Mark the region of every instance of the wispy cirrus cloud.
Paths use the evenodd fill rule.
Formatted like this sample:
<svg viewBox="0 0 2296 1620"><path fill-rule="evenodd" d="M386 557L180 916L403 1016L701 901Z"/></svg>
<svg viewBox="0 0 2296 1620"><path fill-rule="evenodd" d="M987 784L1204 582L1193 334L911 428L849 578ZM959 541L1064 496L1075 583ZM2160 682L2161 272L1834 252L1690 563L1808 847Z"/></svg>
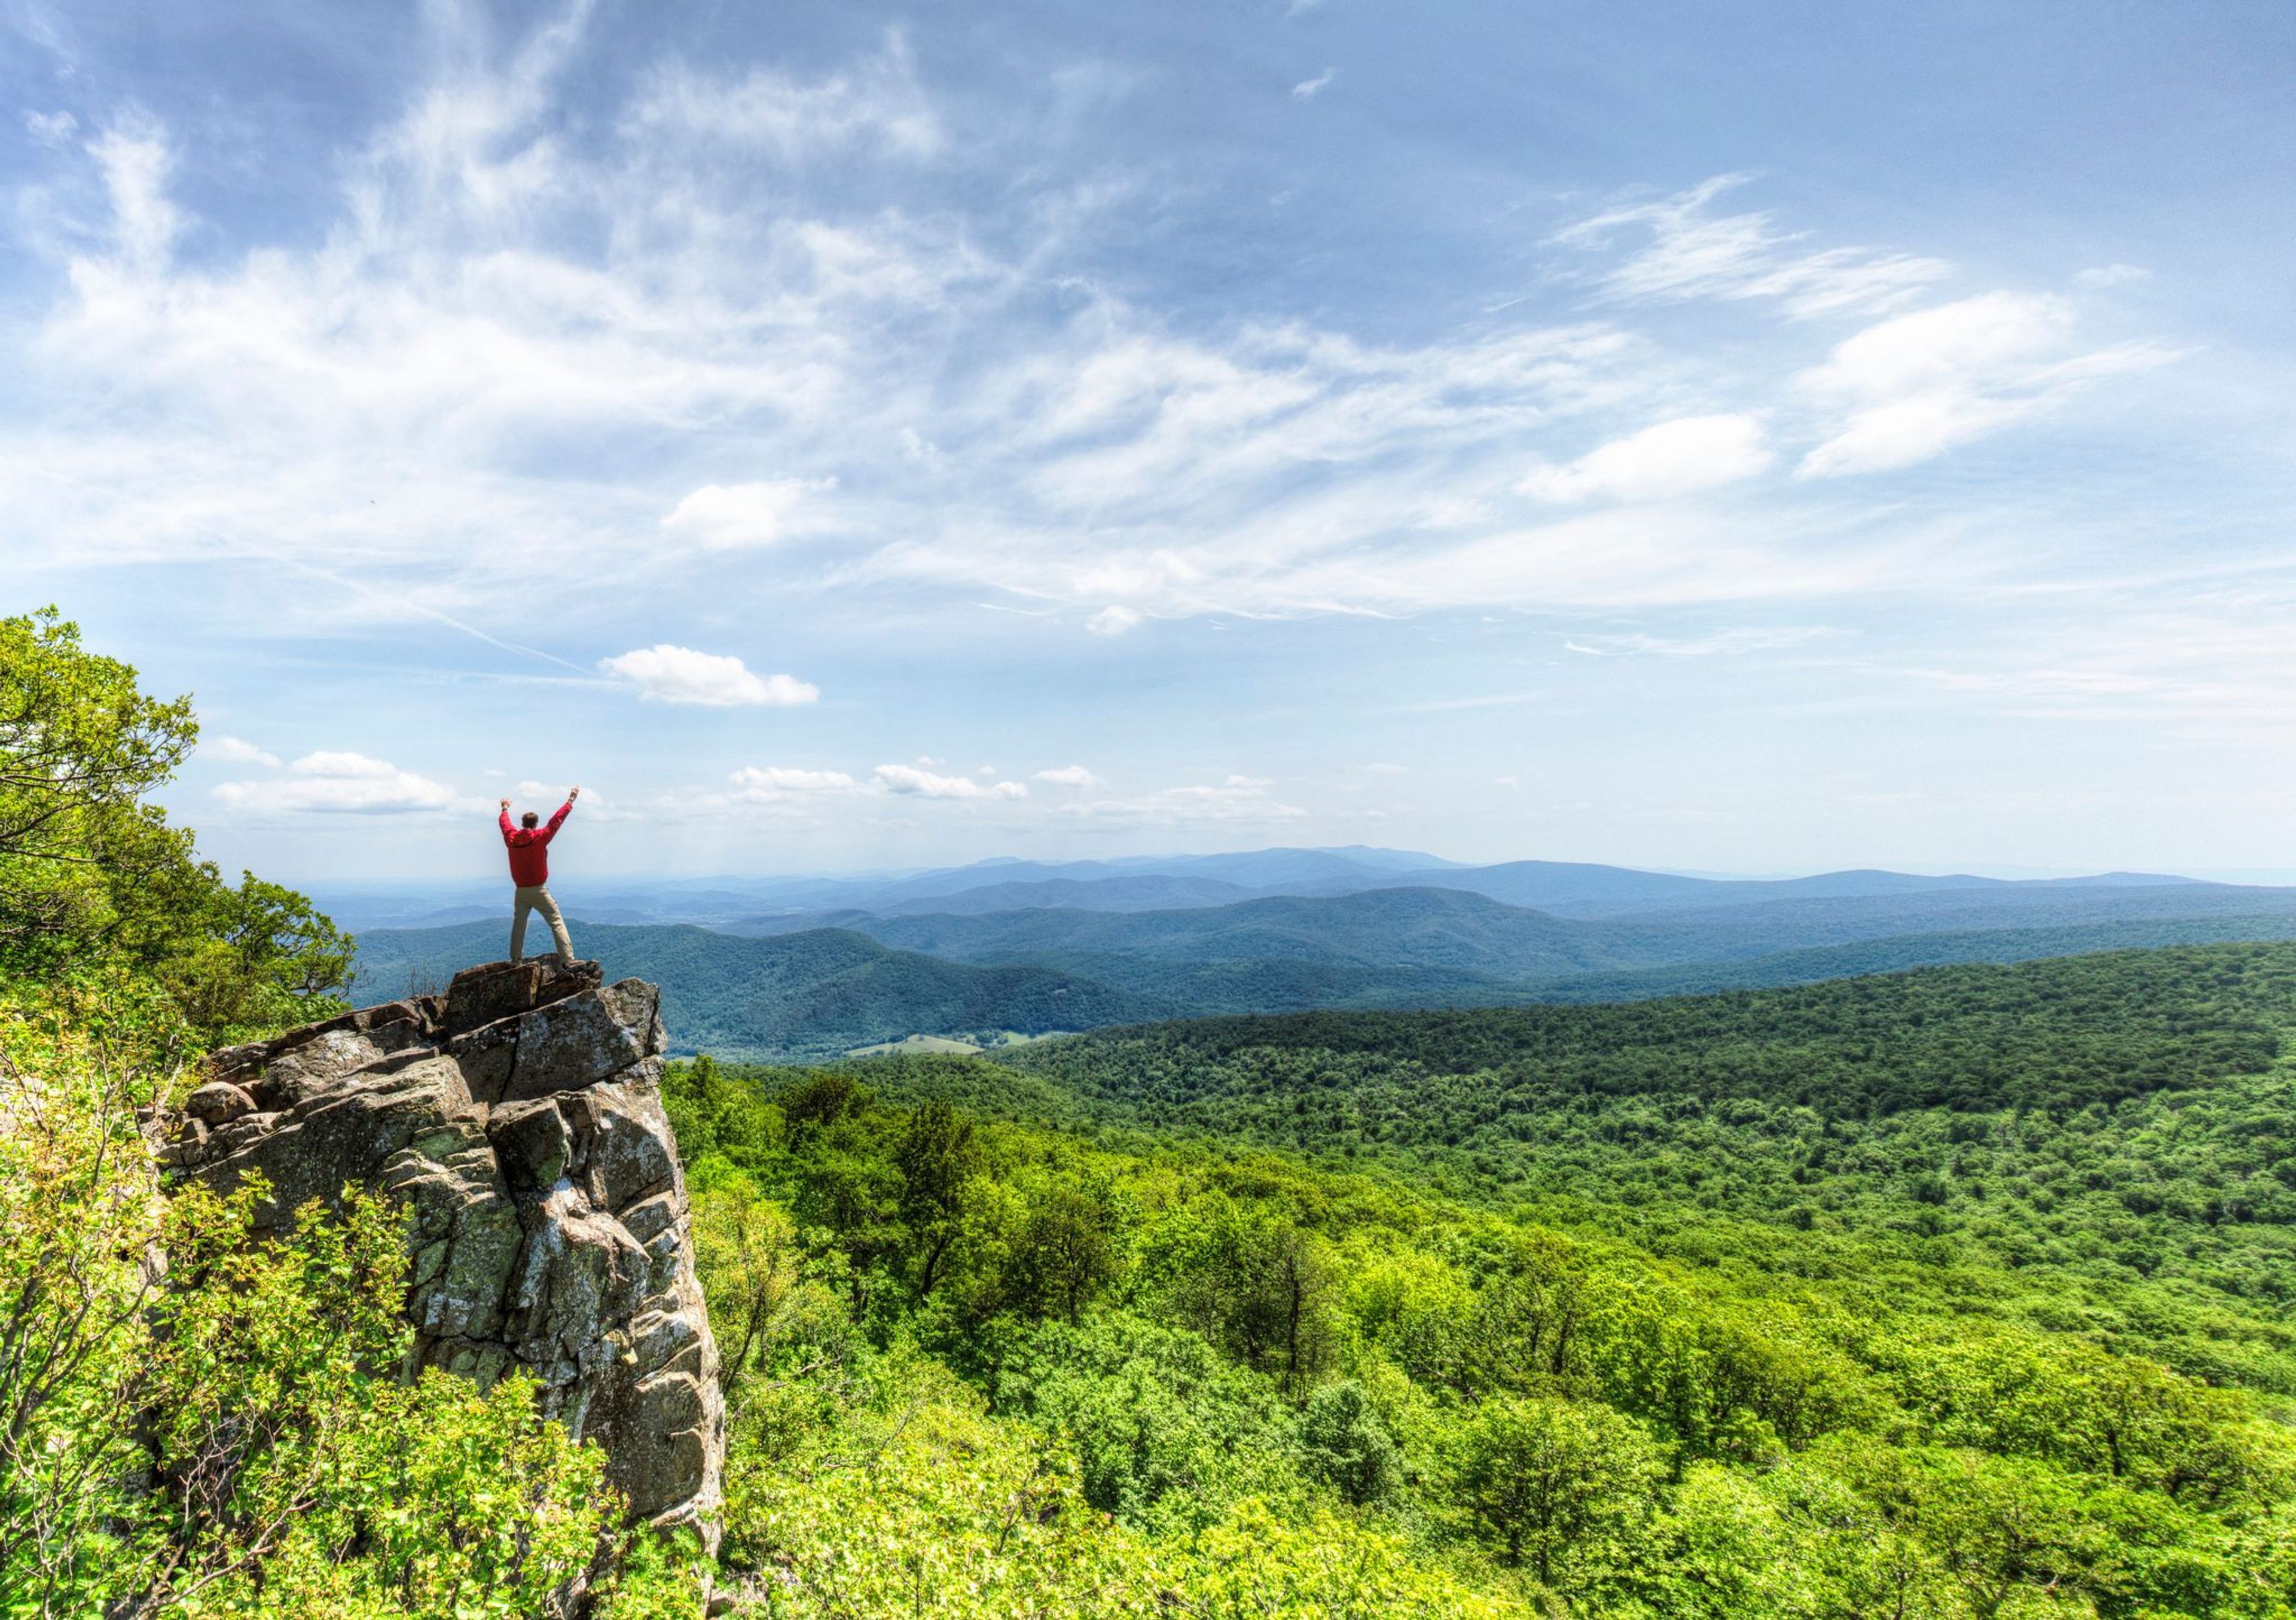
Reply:
<svg viewBox="0 0 2296 1620"><path fill-rule="evenodd" d="M2078 390L2114 374L2161 364L2175 357L2160 345L2135 344L2084 353L2072 352L2078 317L2070 301L2059 296L1995 292L1890 317L1837 344L1825 362L1801 374L1797 382L1808 394L1841 415L1835 432L1804 456L1797 470L1803 478L1890 471L1929 460L1964 442L2042 415Z"/></svg>
<svg viewBox="0 0 2296 1620"><path fill-rule="evenodd" d="M1218 784L1178 785L1141 796L1099 799L1061 806L1057 813L1110 826L1171 827L1213 825L1277 823L1305 818L1308 810L1275 798L1271 779L1232 774Z"/></svg>
<svg viewBox="0 0 2296 1620"><path fill-rule="evenodd" d="M1631 243L1621 258L1597 274L1598 285L1620 300L1672 301L1697 298L1777 301L1793 315L1804 318L1902 307L1955 274L1953 264L1935 257L1855 246L1811 247L1806 233L1782 231L1772 211L1717 212L1716 201L1749 182L1745 176L1723 175L1665 198L1616 205L1557 232L1557 243L1589 251Z"/></svg>
<svg viewBox="0 0 2296 1620"><path fill-rule="evenodd" d="M1491 549L1538 554L1542 505L1687 496L1758 477L1774 455L1811 456L1789 428L1808 390L1782 397L1767 430L1754 402L1681 411L1678 358L1618 317L1504 324L1401 347L1295 320L1189 334L1116 293L1089 289L1054 321L1032 311L1072 222L1018 240L953 212L847 207L801 185L804 163L831 151L883 173L996 160L941 114L898 45L814 79L668 62L644 78L603 139L578 151L554 131L562 75L582 45L578 16L536 37L496 74L464 69L429 85L346 163L340 219L324 248L179 261L170 136L146 114L123 114L85 142L111 228L69 258L70 289L37 340L43 387L125 391L138 400L138 431L0 440L0 479L30 523L123 560L188 552L272 561L354 554L398 587L360 610L467 612L512 589L554 594L585 613L599 585L662 594L704 587L678 552L762 568L794 533L825 540L800 582L811 593L899 585L1002 592L1080 609L1095 633L1117 636L1152 614L1314 614L1554 600L1555 570L1488 567ZM1611 256L1602 284L1620 299L1771 300L1798 316L1899 307L1944 274L1924 256L1812 246L1763 211L1720 212L1726 180L1603 211L1561 233L1568 249ZM1577 559L1591 602L1632 595L1672 534L1652 522L1620 552ZM599 487L584 451L635 433L671 448L659 472ZM751 171L687 153L693 141L748 147L791 178L771 210L745 199ZM1785 575L1802 561L1776 522L1724 520L1724 544ZM1811 471L1874 461L1872 421L1833 427ZM1939 438L2032 413L1980 389ZM793 701L793 688L727 681L707 702ZM562 447L563 473L530 473L536 440ZM674 447L689 440L717 465L695 479ZM553 555L551 577L533 579L527 548ZM388 487L389 507L342 492ZM656 566L632 570L637 530Z"/></svg>
<svg viewBox="0 0 2296 1620"><path fill-rule="evenodd" d="M918 162L944 152L949 134L921 83L906 37L898 30L889 33L881 49L842 70L812 80L762 66L736 74L713 73L676 59L655 69L624 114L625 133L647 137L672 136L694 143L765 149L789 165L856 149Z"/></svg>
<svg viewBox="0 0 2296 1620"><path fill-rule="evenodd" d="M595 18L578 7L500 48L446 52L384 120L340 153L320 218L281 240L233 239L190 210L182 138L139 107L42 124L52 175L20 200L57 291L16 357L29 409L0 426L1 559L70 547L92 567L193 561L279 580L250 635L429 618L526 657L530 637L487 629L505 601L596 637L578 657L653 703L705 708L807 704L814 686L690 646L729 602L775 602L818 617L986 600L1117 640L1153 620L1397 615L1501 608L1571 614L1952 590L2001 566L1997 549L1915 522L1883 495L1861 507L1848 475L1885 476L2052 412L2166 351L2088 337L2087 284L1940 299L1956 267L1915 249L1845 245L1746 198L1757 183L1729 175L1540 229L1553 296L1456 325L1350 327L1344 309L1195 318L1150 284L1088 273L1095 246L1123 238L1127 175L1078 178L1029 161L1051 111L969 115L898 35L812 70L663 54L604 93L582 76ZM1663 312L1695 300L1726 304L1762 330L1760 366ZM614 654L641 613L682 637Z"/></svg>

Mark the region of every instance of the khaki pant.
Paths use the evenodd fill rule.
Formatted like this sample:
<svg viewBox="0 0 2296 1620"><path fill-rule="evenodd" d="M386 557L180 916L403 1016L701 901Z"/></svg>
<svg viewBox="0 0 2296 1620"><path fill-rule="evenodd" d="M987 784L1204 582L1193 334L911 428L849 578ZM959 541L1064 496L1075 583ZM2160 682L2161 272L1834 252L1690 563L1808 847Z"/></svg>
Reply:
<svg viewBox="0 0 2296 1620"><path fill-rule="evenodd" d="M570 964L575 958L570 936L558 908L545 886L516 886L514 917L511 935L509 958L513 964L522 959L524 942L529 912L539 911L551 931L561 963Z"/></svg>

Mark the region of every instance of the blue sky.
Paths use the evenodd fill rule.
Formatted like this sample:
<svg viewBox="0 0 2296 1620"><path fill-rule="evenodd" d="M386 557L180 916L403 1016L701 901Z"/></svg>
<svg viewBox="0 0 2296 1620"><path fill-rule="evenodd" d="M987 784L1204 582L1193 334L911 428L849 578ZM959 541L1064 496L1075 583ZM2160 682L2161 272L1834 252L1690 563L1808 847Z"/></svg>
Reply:
<svg viewBox="0 0 2296 1620"><path fill-rule="evenodd" d="M293 880L492 871L491 802L585 784L579 859L612 872L784 871L1341 842L1710 870L2285 868L2296 683L2290 414L2296 15L2284 6L1186 4L1108 6L1 4L0 567L9 612L53 600L164 690L196 694L209 737L169 800L217 858Z"/></svg>

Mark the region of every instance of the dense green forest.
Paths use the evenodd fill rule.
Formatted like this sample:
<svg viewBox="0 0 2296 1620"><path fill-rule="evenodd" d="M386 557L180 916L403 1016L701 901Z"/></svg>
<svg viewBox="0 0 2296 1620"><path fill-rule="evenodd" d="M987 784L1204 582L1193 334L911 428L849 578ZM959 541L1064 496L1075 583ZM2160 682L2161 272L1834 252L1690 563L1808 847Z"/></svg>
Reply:
<svg viewBox="0 0 2296 1620"><path fill-rule="evenodd" d="M1206 1132L1302 1149L1327 1162L1384 1164L1458 1195L1568 1229L1600 1229L1693 1262L1978 1300L2221 1380L2296 1394L2296 1077L2276 1057L2296 1017L2296 946L2244 945L2110 954L1997 967L1954 967L1727 997L1492 1012L1218 1020L1117 1032L1021 1050L1009 1060L1087 1103L1090 1115L1168 1131Z"/></svg>
<svg viewBox="0 0 2296 1620"><path fill-rule="evenodd" d="M2095 1117L2207 1087L2230 1098L2278 1046L2265 1021L2291 963L2267 954L2203 952L1841 986L1775 1001L1654 1004L1592 1039L1587 1013L1238 1021L1145 1030L1028 1049L1029 1074L973 1058L895 1058L812 1071L685 1065L670 1081L736 1413L727 1571L797 1614L891 1611L902 1567L980 1583L976 1612L1442 1613L1751 1616L2288 1615L2296 1594L2296 1534L2276 1248L2234 1246L2264 1287L2249 1296L2233 1276L2111 1306L2119 1262L2020 1205L2003 1218L2065 1253L2041 1263L1962 1241L1923 1164L1884 1165L1917 1115L2021 1120L2030 1154L2087 1163ZM1557 1092L1636 1099L1642 1124L1603 1168L1563 1147L1564 1188L1529 1187L1542 1152L1485 1167L1447 1103L1351 1169L1334 1139L1405 1116L1406 1092L1351 1083L1344 1057L1452 1077L1480 1114L1494 1065L1560 1063ZM1692 1160L1710 1111L1748 1118L1792 1109L1861 1193L1702 1200ZM1064 1537L1015 1543L1020 1481L1034 1477L1057 1525L1085 1507L1110 1517L1088 1555ZM2277 1164L2289 1147L2284 1099L2223 1132ZM1234 1110L1174 1111L1180 1136L1117 1098L1163 1086ZM882 1550L873 1601L849 1608L855 1538ZM2202 1212L2147 1211L2162 1246ZM871 1490L856 1492L846 1470L857 1448L877 1458ZM1314 1156L1251 1143L1285 1136L1324 1143ZM2122 1215L2074 1201L2072 1216L2111 1229ZM2123 1159L2153 1146L2141 1132L2104 1147ZM2269 1233L2284 1204L2240 1221Z"/></svg>

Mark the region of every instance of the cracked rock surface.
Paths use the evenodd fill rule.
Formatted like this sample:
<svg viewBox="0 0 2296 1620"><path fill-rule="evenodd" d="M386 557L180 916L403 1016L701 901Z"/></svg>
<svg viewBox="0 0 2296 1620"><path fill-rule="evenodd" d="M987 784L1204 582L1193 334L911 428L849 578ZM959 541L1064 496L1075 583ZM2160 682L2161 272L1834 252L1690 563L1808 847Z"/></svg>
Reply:
<svg viewBox="0 0 2296 1620"><path fill-rule="evenodd" d="M606 1451L608 1480L626 1494L635 1516L665 1525L693 1524L714 1547L725 1439L716 1352L693 1264L685 1182L659 1089L664 1042L656 987L636 979L604 985L596 963L490 963L457 974L444 993L389 1003L214 1055L161 1159L220 1193L259 1170L271 1188L264 1221L283 1227L307 1200L336 1201L348 1183L384 1189L412 1213L409 1315L417 1361L488 1382L516 1368L540 1380L542 1410Z"/></svg>

